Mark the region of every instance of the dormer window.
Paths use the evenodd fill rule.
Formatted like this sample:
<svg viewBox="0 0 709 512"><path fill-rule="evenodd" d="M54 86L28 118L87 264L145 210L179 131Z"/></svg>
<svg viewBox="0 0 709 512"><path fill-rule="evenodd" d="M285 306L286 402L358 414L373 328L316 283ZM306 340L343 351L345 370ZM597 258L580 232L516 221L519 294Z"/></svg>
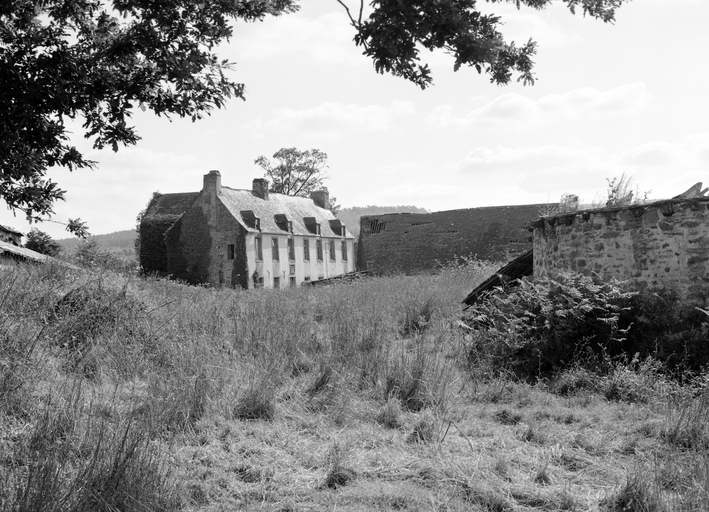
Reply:
<svg viewBox="0 0 709 512"><path fill-rule="evenodd" d="M291 233L293 232L292 221L288 219L285 214L277 214L273 216L278 227L282 230Z"/></svg>
<svg viewBox="0 0 709 512"><path fill-rule="evenodd" d="M321 235L321 226L317 221L315 217L305 217L303 220L308 231L313 234L317 235Z"/></svg>
<svg viewBox="0 0 709 512"><path fill-rule="evenodd" d="M346 230L344 225L341 220L337 219L330 219L329 222L331 228L334 233L339 236L345 236Z"/></svg>
<svg viewBox="0 0 709 512"><path fill-rule="evenodd" d="M251 210L246 210L240 212L242 218L244 222L248 228L258 230L260 231L261 227L260 222L260 218L256 217L254 212Z"/></svg>

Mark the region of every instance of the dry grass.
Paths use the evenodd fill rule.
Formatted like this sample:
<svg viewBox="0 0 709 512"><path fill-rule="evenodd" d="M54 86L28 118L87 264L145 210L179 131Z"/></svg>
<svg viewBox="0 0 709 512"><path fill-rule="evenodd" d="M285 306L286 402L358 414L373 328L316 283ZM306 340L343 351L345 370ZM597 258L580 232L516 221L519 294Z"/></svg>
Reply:
<svg viewBox="0 0 709 512"><path fill-rule="evenodd" d="M436 276L381 278L319 289L236 291L188 287L162 280L77 273L51 267L19 267L3 272L0 281L0 510L119 510L449 510L645 510L684 511L709 509L709 459L707 455L707 394L699 378L693 387L680 388L653 374L619 366L602 378L577 367L535 386L470 364L468 334L455 327L460 314L460 300L495 267L478 264L446 269Z"/></svg>

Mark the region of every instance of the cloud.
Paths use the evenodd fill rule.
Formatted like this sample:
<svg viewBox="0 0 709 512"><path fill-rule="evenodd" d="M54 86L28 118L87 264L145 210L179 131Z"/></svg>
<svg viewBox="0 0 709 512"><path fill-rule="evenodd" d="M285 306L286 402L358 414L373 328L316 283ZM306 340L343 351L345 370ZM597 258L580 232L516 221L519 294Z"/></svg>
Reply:
<svg viewBox="0 0 709 512"><path fill-rule="evenodd" d="M553 123L583 119L610 119L630 116L644 109L651 97L644 83L635 83L620 86L604 91L589 87L576 89L564 94L553 94L534 100L516 93L505 93L463 115L455 115L449 105L438 105L426 118L427 124L440 128L477 126L487 128L523 129Z"/></svg>
<svg viewBox="0 0 709 512"><path fill-rule="evenodd" d="M709 158L709 132L690 134L679 142L654 141L637 146L621 154L618 160L619 164L623 166L628 174L641 174L651 176L657 181L672 187L676 190L688 187L697 181L709 182L709 176L705 175Z"/></svg>
<svg viewBox="0 0 709 512"><path fill-rule="evenodd" d="M338 11L311 18L303 13L270 18L263 22L254 24L238 23L235 28L235 36L228 50L235 61L262 63L274 59L304 60L320 64L342 64L355 65L369 64L352 42L354 30L350 27L345 13Z"/></svg>
<svg viewBox="0 0 709 512"><path fill-rule="evenodd" d="M630 166L667 166L677 156L675 154L677 146L666 142L658 142L649 143L643 144L628 151L621 155L620 162Z"/></svg>
<svg viewBox="0 0 709 512"><path fill-rule="evenodd" d="M709 132L691 135L678 142L659 141L644 143L618 153L592 148L582 148L553 145L537 147L479 147L472 150L463 158L452 164L462 183L473 183L478 187L490 190L506 190L510 197L529 197L522 202L540 202L545 199L555 201L564 193L575 193L588 203L605 194L606 180L623 174L633 179L639 193L655 199L672 197L684 191L696 182L709 180L705 174L706 164L709 159ZM484 204L512 204L498 195L495 200Z"/></svg>
<svg viewBox="0 0 709 512"><path fill-rule="evenodd" d="M527 42L530 38L537 42L543 48L559 47L581 39L576 33L555 23L550 22L549 14L542 11L519 10L511 6L506 6L504 12L499 10L502 4L496 4L489 7L500 16L503 24L500 29L506 39L522 44Z"/></svg>
<svg viewBox="0 0 709 512"><path fill-rule="evenodd" d="M257 135L266 131L290 131L294 130L305 131L329 138L338 138L344 130L359 132L378 132L391 129L395 118L406 117L414 114L414 103L395 101L388 106L347 104L335 102L327 102L311 107L303 109L283 108L275 110L271 118L265 121L259 120L250 127Z"/></svg>

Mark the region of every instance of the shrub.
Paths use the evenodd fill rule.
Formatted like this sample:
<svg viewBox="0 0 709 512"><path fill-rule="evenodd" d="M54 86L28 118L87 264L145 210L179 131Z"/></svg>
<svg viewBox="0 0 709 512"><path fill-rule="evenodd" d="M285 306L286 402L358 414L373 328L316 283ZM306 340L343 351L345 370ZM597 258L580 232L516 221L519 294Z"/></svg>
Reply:
<svg viewBox="0 0 709 512"><path fill-rule="evenodd" d="M644 356L651 355L662 362L670 369L680 373L686 371L697 373L709 364L709 345L706 341L709 337L709 314L694 305L683 302L673 290L662 289L636 295L630 301L629 308L621 313L621 323L630 327L626 335L625 347Z"/></svg>
<svg viewBox="0 0 709 512"><path fill-rule="evenodd" d="M499 371L508 365L513 372L522 377L538 377L569 365L580 353L590 351L600 355L604 353L616 354L621 352L624 332L619 325L620 314L627 307L634 294L614 280L605 283L577 274L562 274L555 279L541 278L532 281L521 279L519 286L511 290L496 289L488 298L467 311L466 321L479 329L474 343L470 350L471 360L484 359Z"/></svg>
<svg viewBox="0 0 709 512"><path fill-rule="evenodd" d="M683 373L696 374L709 364L709 314L703 309L681 302L677 295L667 290L635 292L627 284L613 280L606 282L578 274L562 274L554 278L538 278L532 281L522 279L518 287L511 289L496 289L486 299L468 310L464 319L475 328L469 350L469 364L473 367L486 366L498 372L507 368L522 378L535 378L547 376L559 370L573 367L582 368L603 374L617 370L614 361L645 360L650 357L682 378ZM563 394L590 383L580 381L573 383L569 381L558 389ZM617 392L609 388L609 393L615 397ZM611 387L622 382L609 382Z"/></svg>

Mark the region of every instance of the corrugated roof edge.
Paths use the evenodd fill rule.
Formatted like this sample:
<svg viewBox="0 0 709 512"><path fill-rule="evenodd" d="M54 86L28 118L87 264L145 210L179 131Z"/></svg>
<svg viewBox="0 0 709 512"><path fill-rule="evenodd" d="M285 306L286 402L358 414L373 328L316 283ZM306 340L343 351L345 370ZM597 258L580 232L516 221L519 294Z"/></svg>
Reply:
<svg viewBox="0 0 709 512"><path fill-rule="evenodd" d="M13 254L21 257L27 259L40 262L44 262L52 258L48 256L23 247L19 247L5 242L0 241L0 253L5 252Z"/></svg>

